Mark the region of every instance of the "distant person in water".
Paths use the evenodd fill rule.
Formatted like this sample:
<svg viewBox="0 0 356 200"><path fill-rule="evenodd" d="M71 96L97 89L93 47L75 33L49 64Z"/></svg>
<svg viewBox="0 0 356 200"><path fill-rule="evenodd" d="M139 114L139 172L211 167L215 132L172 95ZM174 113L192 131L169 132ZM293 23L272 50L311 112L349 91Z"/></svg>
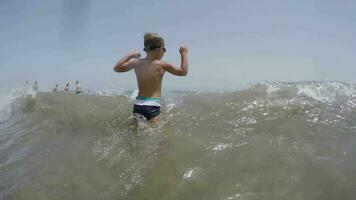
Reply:
<svg viewBox="0 0 356 200"><path fill-rule="evenodd" d="M69 92L69 83L65 84L64 90L65 92Z"/></svg>
<svg viewBox="0 0 356 200"><path fill-rule="evenodd" d="M164 39L156 33L144 33L144 50L146 53L146 58L141 58L140 52L130 52L118 61L114 68L114 72L126 72L134 69L136 75L139 92L134 103L133 113L135 117L143 116L153 125L157 125L159 121L159 117L161 106L160 102L162 81L164 75L166 71L177 76L186 76L188 72L188 48L182 45L179 50L181 58L181 65L178 67L168 62L161 60L166 51Z"/></svg>
<svg viewBox="0 0 356 200"><path fill-rule="evenodd" d="M76 86L75 93L77 94L81 94L82 93L82 89L79 83L79 81L76 81Z"/></svg>
<svg viewBox="0 0 356 200"><path fill-rule="evenodd" d="M53 87L53 92L58 92L58 84L55 84L54 89Z"/></svg>
<svg viewBox="0 0 356 200"><path fill-rule="evenodd" d="M34 81L34 84L32 88L34 92L35 90L37 93L38 89L38 86L37 81Z"/></svg>

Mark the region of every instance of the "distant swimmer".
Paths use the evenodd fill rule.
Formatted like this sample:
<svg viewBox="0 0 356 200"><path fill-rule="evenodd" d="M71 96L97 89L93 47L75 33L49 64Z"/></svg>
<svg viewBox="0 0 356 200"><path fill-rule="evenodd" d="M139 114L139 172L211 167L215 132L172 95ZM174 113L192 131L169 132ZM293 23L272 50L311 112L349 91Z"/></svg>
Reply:
<svg viewBox="0 0 356 200"><path fill-rule="evenodd" d="M58 84L55 84L54 89L53 87L53 92L58 92Z"/></svg>
<svg viewBox="0 0 356 200"><path fill-rule="evenodd" d="M32 88L34 92L35 90L37 93L38 89L38 86L37 81L34 81L34 84Z"/></svg>
<svg viewBox="0 0 356 200"><path fill-rule="evenodd" d="M82 89L79 83L79 81L76 81L76 86L75 93L77 94L81 94L82 93Z"/></svg>
<svg viewBox="0 0 356 200"><path fill-rule="evenodd" d="M63 91L68 92L69 92L69 83L67 83L67 85L66 83Z"/></svg>
<svg viewBox="0 0 356 200"><path fill-rule="evenodd" d="M118 61L114 68L114 72L126 72L134 69L136 75L139 91L134 103L133 113L135 117L144 116L151 125L157 125L160 120L159 117L161 106L160 102L162 81L164 75L166 71L177 76L186 76L188 72L188 48L182 45L179 50L181 57L181 63L179 67L165 61L161 60L166 51L164 39L156 33L144 33L144 50L146 53L146 58L141 58L140 52L130 52Z"/></svg>

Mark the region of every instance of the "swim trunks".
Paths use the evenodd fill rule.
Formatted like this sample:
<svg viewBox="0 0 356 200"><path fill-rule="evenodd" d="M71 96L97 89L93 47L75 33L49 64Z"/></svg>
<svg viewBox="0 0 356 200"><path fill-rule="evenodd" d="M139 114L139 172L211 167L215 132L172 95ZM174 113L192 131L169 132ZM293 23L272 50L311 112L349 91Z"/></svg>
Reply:
<svg viewBox="0 0 356 200"><path fill-rule="evenodd" d="M134 103L133 113L136 118L139 115L143 116L147 119L145 120L149 120L159 115L161 106L160 103L160 99L158 98L149 98L141 96L137 96Z"/></svg>

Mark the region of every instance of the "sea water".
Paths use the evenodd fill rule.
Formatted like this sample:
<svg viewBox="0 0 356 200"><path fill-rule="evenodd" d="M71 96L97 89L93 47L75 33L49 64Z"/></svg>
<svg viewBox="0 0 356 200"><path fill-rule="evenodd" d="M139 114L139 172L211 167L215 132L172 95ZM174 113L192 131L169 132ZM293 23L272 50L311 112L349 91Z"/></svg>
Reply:
<svg viewBox="0 0 356 200"><path fill-rule="evenodd" d="M330 81L326 82L261 83L244 90L231 92L178 92L164 93L160 127L152 128L140 119L137 127L132 115L132 104L129 91L121 94L108 92L104 94L97 92L80 95L43 92L29 94L27 90L20 89L2 92L0 96L0 199L27 200L64 200L99 200L135 199L194 200L200 199L213 200L245 200L262 199L281 200L354 199L356 195L356 85Z"/></svg>

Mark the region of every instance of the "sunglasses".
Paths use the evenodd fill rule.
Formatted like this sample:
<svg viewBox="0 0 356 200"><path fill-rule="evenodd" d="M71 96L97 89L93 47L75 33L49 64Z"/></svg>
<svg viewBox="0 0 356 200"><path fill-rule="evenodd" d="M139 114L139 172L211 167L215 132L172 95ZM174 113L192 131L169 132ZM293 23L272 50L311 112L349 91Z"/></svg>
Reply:
<svg viewBox="0 0 356 200"><path fill-rule="evenodd" d="M152 47L148 47L148 49L153 50L158 48L162 48L164 52L166 52L166 48L161 46L150 46ZM146 48L143 49L146 50Z"/></svg>

